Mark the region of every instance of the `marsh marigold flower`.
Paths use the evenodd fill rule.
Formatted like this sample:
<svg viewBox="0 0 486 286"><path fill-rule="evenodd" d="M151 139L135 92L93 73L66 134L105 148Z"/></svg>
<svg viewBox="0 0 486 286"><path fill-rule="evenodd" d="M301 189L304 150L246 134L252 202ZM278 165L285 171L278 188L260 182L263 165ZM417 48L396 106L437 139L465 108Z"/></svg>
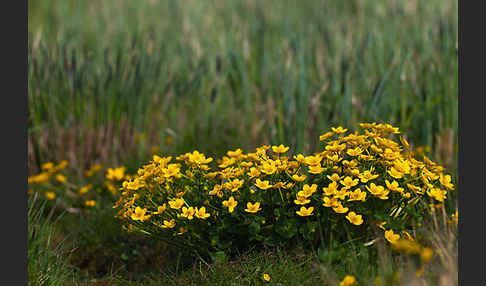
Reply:
<svg viewBox="0 0 486 286"><path fill-rule="evenodd" d="M56 195L54 192L49 192L51 191L45 193L45 197L49 200L51 200L55 199Z"/></svg>
<svg viewBox="0 0 486 286"><path fill-rule="evenodd" d="M324 168L319 164L317 165L313 165L308 167L308 172L312 174L319 174L321 173L326 169Z"/></svg>
<svg viewBox="0 0 486 286"><path fill-rule="evenodd" d="M169 201L169 206L174 209L180 209L184 204L184 200L180 199L176 199L176 200Z"/></svg>
<svg viewBox="0 0 486 286"><path fill-rule="evenodd" d="M304 174L300 175L295 174L291 177L294 181L298 182L302 182L308 177Z"/></svg>
<svg viewBox="0 0 486 286"><path fill-rule="evenodd" d="M209 217L211 215L208 213L206 213L206 209L204 206L200 208L195 208L195 216L200 219L205 219Z"/></svg>
<svg viewBox="0 0 486 286"><path fill-rule="evenodd" d="M251 213L255 213L259 211L260 209L261 211L260 205L260 204L261 203L257 202L253 204L250 202L247 203L247 209L246 207L245 211Z"/></svg>
<svg viewBox="0 0 486 286"><path fill-rule="evenodd" d="M272 188L272 186L269 181L265 180L266 181L263 181L257 178L255 184L258 188L265 190L271 188Z"/></svg>
<svg viewBox="0 0 486 286"><path fill-rule="evenodd" d="M89 200L85 201L85 206L90 207L94 207L96 205L96 201L94 200Z"/></svg>
<svg viewBox="0 0 486 286"><path fill-rule="evenodd" d="M343 214L344 213L348 212L349 208L345 207L344 207L340 202L337 206L333 207L333 210L337 213Z"/></svg>
<svg viewBox="0 0 486 286"><path fill-rule="evenodd" d="M84 186L80 188L78 192L80 194L78 195L83 195L87 193L92 187L92 185L90 184L85 186Z"/></svg>
<svg viewBox="0 0 486 286"><path fill-rule="evenodd" d="M354 284L356 280L354 276L350 275L346 275L342 281L340 282L339 286L349 286L354 285Z"/></svg>
<svg viewBox="0 0 486 286"><path fill-rule="evenodd" d="M340 134L344 133L348 131L348 129L344 129L343 127L339 126L337 128L331 127L331 129L334 133L339 134Z"/></svg>
<svg viewBox="0 0 486 286"><path fill-rule="evenodd" d="M231 213L233 212L235 207L236 207L238 203L234 198L232 195L229 199L222 202L223 206L228 207L228 211Z"/></svg>
<svg viewBox="0 0 486 286"><path fill-rule="evenodd" d="M297 199L293 201L295 202L293 203L300 205L304 205L310 203L310 201L307 197L299 195L298 193L296 196Z"/></svg>
<svg viewBox="0 0 486 286"><path fill-rule="evenodd" d="M392 229L385 231L385 236L386 240L393 244L397 242L400 238L400 236L399 234L395 234Z"/></svg>
<svg viewBox="0 0 486 286"><path fill-rule="evenodd" d="M431 261L434 255L434 251L430 248L426 247L422 249L420 253L420 257L423 262L427 262L426 263Z"/></svg>
<svg viewBox="0 0 486 286"><path fill-rule="evenodd" d="M178 215L181 217L188 218L186 219L192 220L195 214L195 209L192 207L186 208L188 207L182 207L182 213Z"/></svg>
<svg viewBox="0 0 486 286"><path fill-rule="evenodd" d="M106 175L106 179L114 181L118 181L123 179L125 173L126 167L125 167L121 166L123 167L113 168L108 168L107 171Z"/></svg>
<svg viewBox="0 0 486 286"><path fill-rule="evenodd" d="M284 153L288 151L290 147L287 147L281 144L282 145L276 146L272 146L272 151L276 153Z"/></svg>
<svg viewBox="0 0 486 286"><path fill-rule="evenodd" d="M132 220L139 221L143 221L147 220L152 216L148 215L145 215L147 211L147 209L143 208L143 209L137 206L135 209L135 210L131 215Z"/></svg>
<svg viewBox="0 0 486 286"><path fill-rule="evenodd" d="M296 211L296 213L300 216L308 216L312 215L312 213L314 209L314 207L311 207L307 208L303 206L302 206L299 211Z"/></svg>
<svg viewBox="0 0 486 286"><path fill-rule="evenodd" d="M269 274L265 273L263 275L263 279L268 282L268 280L269 282L271 278Z"/></svg>
<svg viewBox="0 0 486 286"><path fill-rule="evenodd" d="M174 228L175 226L175 219L171 219L170 221L165 220L163 221L163 225L160 227L165 228Z"/></svg>
<svg viewBox="0 0 486 286"><path fill-rule="evenodd" d="M158 207L156 212L153 212L153 214L161 214L166 210L166 206L165 202L162 206L158 206Z"/></svg>
<svg viewBox="0 0 486 286"><path fill-rule="evenodd" d="M361 225L363 222L362 215L357 215L355 212L351 211L351 213L350 211L346 217L347 220L354 225Z"/></svg>
<svg viewBox="0 0 486 286"><path fill-rule="evenodd" d="M451 191L454 190L454 186L451 182L451 180L452 180L450 175L445 175L441 174L439 180L441 184L442 185L447 189Z"/></svg>
<svg viewBox="0 0 486 286"><path fill-rule="evenodd" d="M345 187L343 188L348 189L352 187L357 185L359 183L359 179L354 179L354 180L350 177L348 176L339 182Z"/></svg>
<svg viewBox="0 0 486 286"><path fill-rule="evenodd" d="M331 131L329 132L328 132L324 134L320 135L319 140L322 141L323 141L333 136L334 134L335 133Z"/></svg>
<svg viewBox="0 0 486 286"><path fill-rule="evenodd" d="M55 179L59 182L63 183L67 182L67 178L63 175L61 174L57 174L55 177Z"/></svg>

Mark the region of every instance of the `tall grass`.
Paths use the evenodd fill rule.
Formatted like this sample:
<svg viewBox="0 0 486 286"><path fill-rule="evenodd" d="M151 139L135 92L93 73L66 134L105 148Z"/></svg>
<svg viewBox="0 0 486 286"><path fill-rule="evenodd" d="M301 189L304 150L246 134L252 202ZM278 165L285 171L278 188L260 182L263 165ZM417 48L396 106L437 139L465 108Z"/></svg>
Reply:
<svg viewBox="0 0 486 286"><path fill-rule="evenodd" d="M37 196L29 197L27 213L28 217L28 265L28 284L34 286L49 285L65 285L70 281L75 281L75 273L74 269L68 262L68 257L69 251L66 247L67 245L62 241L56 241L54 225L61 217L53 218L54 210L46 210L45 200L41 200Z"/></svg>
<svg viewBox="0 0 486 286"><path fill-rule="evenodd" d="M285 143L295 147L294 152L313 152L318 141L318 136L333 124L356 128L358 122L371 121L388 122L401 127L412 143L453 150L456 145L458 82L457 39L457 1L298 1L215 0L207 1L67 1L50 0L46 1L29 1L28 93L29 101L29 170L36 170L38 163L68 155L74 165L85 167L91 161L126 162L130 157L137 163L149 154L152 146L160 146L160 153L183 152L195 149L217 156L236 146L249 149L261 144ZM144 132L146 140L134 142L135 135ZM434 158L440 161L451 161L447 158Z"/></svg>

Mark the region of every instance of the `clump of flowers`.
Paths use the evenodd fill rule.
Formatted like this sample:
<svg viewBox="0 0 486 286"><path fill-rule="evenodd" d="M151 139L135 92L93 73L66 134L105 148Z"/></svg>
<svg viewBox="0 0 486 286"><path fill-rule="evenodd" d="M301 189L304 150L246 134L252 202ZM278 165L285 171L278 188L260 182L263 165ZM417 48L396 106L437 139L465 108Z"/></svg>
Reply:
<svg viewBox="0 0 486 286"><path fill-rule="evenodd" d="M108 168L105 170L102 165L98 164L93 165L83 172L84 176L80 182L76 182L66 174L66 169L69 165L69 161L63 160L57 164L53 162L46 162L41 165L41 173L28 177L28 194L33 195L36 193L47 200L58 202L57 206L76 213L84 209L92 209L100 207L99 202L106 201L110 204L119 197L119 189L123 180L127 180L132 177L126 174L126 167L122 166L115 168Z"/></svg>
<svg viewBox="0 0 486 286"><path fill-rule="evenodd" d="M408 142L400 134L399 129L388 124L361 123L362 132L351 132L340 126L320 136L322 149L311 155L298 154L290 157L288 146L261 146L251 153L245 153L240 149L228 151L221 159L215 160L196 150L176 157L162 157L155 155L149 163L141 167L133 178L123 181L120 199L113 206L119 209L117 217L124 221L128 230L142 232L179 246L203 252L236 249L259 243L272 246L300 242L315 244L325 244L335 240L345 241L352 237L365 241L373 238L376 228L384 229L383 238L393 243L416 228L428 213L430 203L443 203L454 189L451 176L444 173L444 168L421 154L423 161L415 157Z"/></svg>

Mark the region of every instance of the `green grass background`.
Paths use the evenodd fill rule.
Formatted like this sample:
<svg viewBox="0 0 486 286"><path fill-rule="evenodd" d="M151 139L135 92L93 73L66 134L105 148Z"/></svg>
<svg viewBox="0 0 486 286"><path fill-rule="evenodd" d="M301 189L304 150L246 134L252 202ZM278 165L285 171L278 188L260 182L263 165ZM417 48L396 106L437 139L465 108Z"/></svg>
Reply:
<svg viewBox="0 0 486 286"><path fill-rule="evenodd" d="M159 153L165 154L187 152L196 149L216 157L238 147L248 151L263 144L286 144L292 146L292 152L315 152L319 135L338 125L356 130L359 122L384 122L399 126L414 146L425 145L435 149L439 138L454 138L447 148L456 147L458 106L457 1L370 1L287 1L192 0L178 1L70 1L29 1L28 85L29 155L30 169L35 170L41 162L60 158L70 152L71 163L84 167L94 160L138 165L150 152L151 146L159 146ZM109 134L92 145L105 146L102 151L88 152L87 141ZM140 132L145 134L143 142L133 140ZM168 136L173 140L169 145L165 140Z"/></svg>

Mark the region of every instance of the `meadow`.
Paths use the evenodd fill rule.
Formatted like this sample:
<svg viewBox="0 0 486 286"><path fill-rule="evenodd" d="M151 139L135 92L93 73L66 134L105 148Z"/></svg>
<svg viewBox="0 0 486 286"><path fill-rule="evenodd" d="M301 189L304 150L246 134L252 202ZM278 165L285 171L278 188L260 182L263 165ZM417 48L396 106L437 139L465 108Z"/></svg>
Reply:
<svg viewBox="0 0 486 286"><path fill-rule="evenodd" d="M120 198L123 180L133 180L139 168L153 160L153 155L176 157L196 150L216 160L239 148L248 154L260 146L290 146L288 156L311 155L322 147L319 137L338 126L358 131L361 123L374 122L393 125L408 142L414 154L425 155L445 168L457 187L458 22L457 1L298 1L166 1L69 1L49 0L28 2L28 154L29 188L29 281L31 285L199 285L339 285L346 275L354 275L357 285L394 285L411 281L417 285L457 285L457 232L452 221L457 218L457 189L424 222L423 243L440 252L420 274L420 258L392 250L384 239L368 244L353 240L315 249L301 242L289 247L255 247L230 256L217 251L209 257L182 254L177 248L142 234L128 234L112 206ZM263 274L269 274L270 281L263 280Z"/></svg>

